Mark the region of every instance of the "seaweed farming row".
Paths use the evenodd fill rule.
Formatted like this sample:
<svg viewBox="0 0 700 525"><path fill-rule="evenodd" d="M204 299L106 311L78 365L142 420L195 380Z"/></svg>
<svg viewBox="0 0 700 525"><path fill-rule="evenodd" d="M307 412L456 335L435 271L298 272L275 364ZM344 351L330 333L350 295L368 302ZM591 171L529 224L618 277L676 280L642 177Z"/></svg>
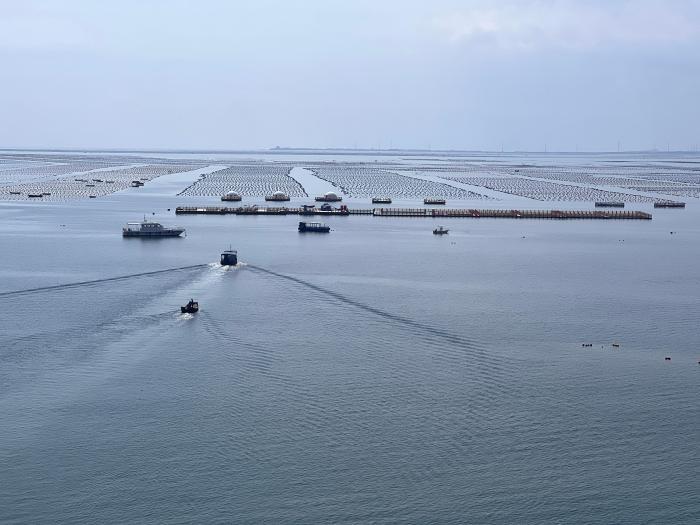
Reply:
<svg viewBox="0 0 700 525"><path fill-rule="evenodd" d="M622 189L671 195L696 197L700 196L700 172L688 170L684 172L668 169L663 171L656 168L620 168L598 167L573 169L569 168L557 168L551 169L533 168L512 169L508 172L516 175L528 177L596 186L608 186L612 189Z"/></svg>
<svg viewBox="0 0 700 525"><path fill-rule="evenodd" d="M6 186L0 186L0 200L43 200L57 201L86 198L98 198L130 187L133 181L146 182L161 176L200 169L202 165L149 165L120 169L95 171L50 179Z"/></svg>
<svg viewBox="0 0 700 525"><path fill-rule="evenodd" d="M489 199L486 196L439 182L429 181L408 176L378 168L360 168L352 166L338 166L336 167L311 168L315 175L339 188L341 192L351 197L368 197L380 195L386 195L398 198L423 198L429 196L447 199Z"/></svg>
<svg viewBox="0 0 700 525"><path fill-rule="evenodd" d="M610 201L651 203L663 201L664 199L587 187L563 184L520 177L508 176L477 177L469 176L441 176L445 179L475 186L479 186L504 193L521 196L540 201Z"/></svg>
<svg viewBox="0 0 700 525"><path fill-rule="evenodd" d="M505 163L506 159L497 158L493 161L437 158L386 159L380 162L363 160L344 162L302 159L298 161L266 162L245 159L224 161L218 170L202 175L177 194L184 196L221 197L232 191L244 198L269 196L279 192L291 198L304 198L319 193L311 186L313 177L296 179L292 174L295 167L309 169L323 187L332 186L339 195L361 199L379 197L422 200L426 198L457 200L499 199L511 195L540 201L619 202L672 202L674 197L700 198L700 167L692 162L625 162L618 165L610 161L587 160L585 165L574 164L546 165ZM0 153L0 200L64 200L100 197L129 187L134 179L146 182L158 176L189 171L211 165L213 161L188 158L172 159L123 154L27 153Z"/></svg>
<svg viewBox="0 0 700 525"><path fill-rule="evenodd" d="M33 164L28 166L24 165L19 168L15 165L6 170L0 166L0 186L26 183L34 181L42 181L63 176L69 174L76 174L89 172L98 169L110 168L115 164L103 162L85 161L87 162L53 163L40 163L39 165Z"/></svg>
<svg viewBox="0 0 700 525"><path fill-rule="evenodd" d="M293 178L289 174L292 168L287 165L264 164L266 165L244 165L225 168L203 175L196 181L178 194L185 196L221 196L229 192L234 192L242 196L265 196L280 191L291 197L308 197L307 193L301 185Z"/></svg>

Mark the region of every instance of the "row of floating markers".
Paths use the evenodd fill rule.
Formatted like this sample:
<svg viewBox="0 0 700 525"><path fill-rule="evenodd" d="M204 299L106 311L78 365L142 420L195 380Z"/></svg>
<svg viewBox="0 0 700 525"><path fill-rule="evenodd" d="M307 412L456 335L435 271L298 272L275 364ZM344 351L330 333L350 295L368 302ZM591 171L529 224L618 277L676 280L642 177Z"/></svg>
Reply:
<svg viewBox="0 0 700 525"><path fill-rule="evenodd" d="M582 343L582 347L593 347L593 343ZM613 343L610 345L614 348L620 348L621 345L618 343ZM672 360L671 356L665 356L664 359L666 361L670 361ZM605 347L605 345L601 345L601 349ZM700 360L698 360L698 364L700 364Z"/></svg>

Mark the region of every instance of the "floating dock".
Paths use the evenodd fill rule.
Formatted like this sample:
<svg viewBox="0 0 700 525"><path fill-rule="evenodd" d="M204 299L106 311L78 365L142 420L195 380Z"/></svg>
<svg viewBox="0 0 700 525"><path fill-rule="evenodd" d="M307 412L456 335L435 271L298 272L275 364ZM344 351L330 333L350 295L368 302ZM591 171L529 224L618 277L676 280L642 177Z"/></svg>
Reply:
<svg viewBox="0 0 700 525"><path fill-rule="evenodd" d="M243 215L331 215L335 216L362 215L369 215L379 217L476 218L554 219L587 219L648 220L652 219L652 214L640 211L592 210L554 210L480 209L436 209L414 208L351 208L327 210L322 210L313 208L277 207L260 207L256 206L236 207L206 206L200 207L180 206L176 208L176 214L213 215L224 215L228 214Z"/></svg>
<svg viewBox="0 0 700 525"><path fill-rule="evenodd" d="M655 208L685 208L685 203L683 202L669 201L666 201L662 202L655 202L654 205Z"/></svg>

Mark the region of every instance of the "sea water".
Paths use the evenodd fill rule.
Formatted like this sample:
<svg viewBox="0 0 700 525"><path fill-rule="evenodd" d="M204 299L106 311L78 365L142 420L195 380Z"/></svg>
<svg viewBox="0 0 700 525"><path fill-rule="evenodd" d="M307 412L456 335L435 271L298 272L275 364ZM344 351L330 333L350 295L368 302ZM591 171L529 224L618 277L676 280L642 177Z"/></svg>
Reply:
<svg viewBox="0 0 700 525"><path fill-rule="evenodd" d="M330 217L330 235L299 235L296 216L173 216L178 199L164 178L148 193L127 192L102 199L50 204L0 204L0 292L56 287L4 296L0 326L0 521L7 523L200 523L223 522L250 523L696 523L700 517L700 337L700 206L690 203L685 210L652 210L647 204L627 207L654 212L653 221L578 221ZM187 228L187 237L155 240L122 239L120 227L145 215ZM226 269L215 263L229 244L239 252L240 266ZM201 303L198 315L181 315L178 308L192 298ZM116 280L103 279L190 266L195 267ZM431 235L438 223L450 228L449 236Z"/></svg>

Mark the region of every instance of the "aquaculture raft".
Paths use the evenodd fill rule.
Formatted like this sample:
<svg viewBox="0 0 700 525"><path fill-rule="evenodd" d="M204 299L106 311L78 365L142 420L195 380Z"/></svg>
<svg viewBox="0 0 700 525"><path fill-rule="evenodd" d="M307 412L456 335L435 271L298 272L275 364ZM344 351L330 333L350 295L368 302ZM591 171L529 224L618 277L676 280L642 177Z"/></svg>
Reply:
<svg viewBox="0 0 700 525"><path fill-rule="evenodd" d="M182 206L176 208L176 214L206 214L219 215L229 214L242 215L337 215L341 216L354 215L370 215L378 217L425 217L448 218L505 218L528 219L625 219L648 220L652 219L652 215L646 212L638 211L596 210L554 210L480 209L436 209L414 208L377 208L337 209L326 211L310 208L302 208L282 207L272 208L252 206L248 207L222 207L216 206L196 207Z"/></svg>
<svg viewBox="0 0 700 525"><path fill-rule="evenodd" d="M685 203L683 202L669 201L664 201L662 202L658 202L654 203L654 207L657 208L685 208Z"/></svg>

